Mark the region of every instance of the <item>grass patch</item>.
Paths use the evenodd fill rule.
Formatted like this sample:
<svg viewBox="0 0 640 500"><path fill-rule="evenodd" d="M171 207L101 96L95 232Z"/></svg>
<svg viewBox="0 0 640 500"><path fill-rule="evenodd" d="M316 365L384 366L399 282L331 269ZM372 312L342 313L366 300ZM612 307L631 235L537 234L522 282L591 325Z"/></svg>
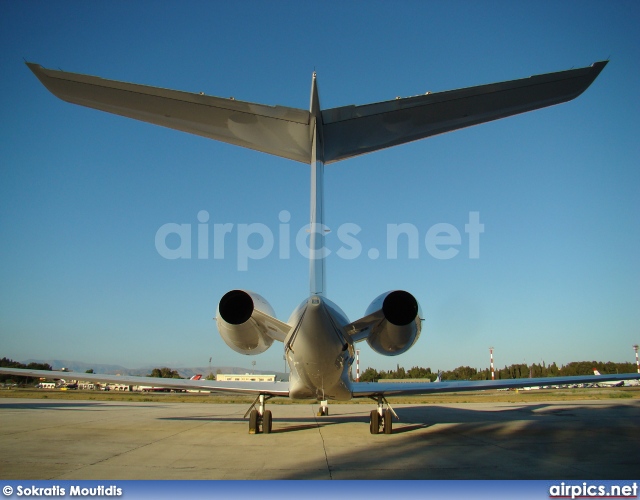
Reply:
<svg viewBox="0 0 640 500"><path fill-rule="evenodd" d="M610 395L610 398L615 399L630 399L634 397L631 393L627 392L615 391Z"/></svg>

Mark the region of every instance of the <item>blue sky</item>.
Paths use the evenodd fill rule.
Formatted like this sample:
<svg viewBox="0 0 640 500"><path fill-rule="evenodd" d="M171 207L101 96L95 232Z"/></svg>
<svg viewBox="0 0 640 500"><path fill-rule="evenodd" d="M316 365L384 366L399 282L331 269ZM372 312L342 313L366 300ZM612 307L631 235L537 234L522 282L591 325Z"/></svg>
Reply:
<svg viewBox="0 0 640 500"><path fill-rule="evenodd" d="M229 289L244 288L262 294L284 321L308 293L308 262L292 247L289 259L278 258L279 213L289 211L292 238L309 220L309 168L302 164L64 103L51 95L24 66L24 59L53 68L162 87L308 109L312 71L317 71L323 109L526 77L612 59L593 85L576 101L340 162L325 168L326 221L333 231L328 238L327 293L354 320L380 292L400 288L417 296L426 319L420 341L400 357L380 357L361 343L361 365L385 369L421 365L443 370L462 365L487 367L489 346L495 346L496 365L577 360L632 361L640 321L640 147L637 142L640 81L640 6L635 2L450 2L91 2L0 2L0 63L2 120L0 124L0 355L19 360L57 358L136 366L151 365L187 366L232 365L279 371L283 368L281 344L254 358L233 353L221 340L212 321L218 300ZM264 223L276 236L276 246L267 258L249 261L247 271L238 270L235 243L239 224ZM155 248L155 233L167 222L193 225L193 259L165 260ZM200 210L209 212L210 241L214 224L234 224L223 259L197 259L196 229ZM428 229L439 222L457 227L462 237L458 255L450 259L435 259L423 245ZM410 223L418 229L421 242L417 258L411 258L401 243L396 260L385 253L387 224ZM363 254L353 260L338 257L337 227L357 223ZM464 226L475 211L486 228L480 239L480 258L470 259ZM367 257L370 248L381 250L378 260Z"/></svg>

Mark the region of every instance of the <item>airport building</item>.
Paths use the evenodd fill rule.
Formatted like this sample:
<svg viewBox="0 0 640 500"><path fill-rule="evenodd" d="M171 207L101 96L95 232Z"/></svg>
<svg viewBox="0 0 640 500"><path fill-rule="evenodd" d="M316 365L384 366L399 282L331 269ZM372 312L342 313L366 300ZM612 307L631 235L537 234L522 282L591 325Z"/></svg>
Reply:
<svg viewBox="0 0 640 500"><path fill-rule="evenodd" d="M271 375L261 374L216 374L216 381L231 381L254 382L275 382L275 374Z"/></svg>
<svg viewBox="0 0 640 500"><path fill-rule="evenodd" d="M394 379L381 379L383 378L379 379L378 380L379 383L431 383L431 380L428 378L416 378Z"/></svg>

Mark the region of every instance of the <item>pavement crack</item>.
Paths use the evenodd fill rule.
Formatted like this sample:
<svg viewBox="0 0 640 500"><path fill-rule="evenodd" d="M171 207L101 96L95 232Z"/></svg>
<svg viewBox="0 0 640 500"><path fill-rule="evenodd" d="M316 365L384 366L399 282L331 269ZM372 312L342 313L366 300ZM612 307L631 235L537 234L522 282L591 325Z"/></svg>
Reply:
<svg viewBox="0 0 640 500"><path fill-rule="evenodd" d="M332 474L331 468L328 457L324 436L322 432L322 427L318 421L316 413L312 404L311 409L313 414L314 420L315 420L322 443L322 447L329 476L329 479L333 479Z"/></svg>
<svg viewBox="0 0 640 500"><path fill-rule="evenodd" d="M207 422L203 422L183 430L182 430L155 440L148 442L127 450L117 453L111 455L102 459L82 466L75 469L75 471L78 471L113 459L144 448L174 437L183 433L191 431L197 428L202 426L207 425ZM54 479L60 479L58 478L51 478ZM65 475L67 474L65 471Z"/></svg>

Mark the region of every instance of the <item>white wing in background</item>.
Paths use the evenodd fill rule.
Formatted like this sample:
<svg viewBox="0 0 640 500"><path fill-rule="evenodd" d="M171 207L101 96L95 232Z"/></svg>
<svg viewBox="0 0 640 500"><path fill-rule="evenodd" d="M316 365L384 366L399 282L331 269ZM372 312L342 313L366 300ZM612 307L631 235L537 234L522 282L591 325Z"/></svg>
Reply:
<svg viewBox="0 0 640 500"><path fill-rule="evenodd" d="M640 379L640 374L613 374L596 377L592 375L557 377L529 378L479 381L448 381L428 383L413 383L409 382L391 383L380 382L376 383L355 383L351 385L353 397L408 395L415 395L497 389L581 384L592 384L602 381L619 381L635 379Z"/></svg>
<svg viewBox="0 0 640 500"><path fill-rule="evenodd" d="M276 396L289 396L289 382L227 382L204 380L177 379L150 377L91 374L75 372L7 368L1 367L0 373L26 377L54 379L76 379L84 381L106 382L119 384L158 387L164 387L172 389L197 390L208 390L215 392L241 394L262 394Z"/></svg>

